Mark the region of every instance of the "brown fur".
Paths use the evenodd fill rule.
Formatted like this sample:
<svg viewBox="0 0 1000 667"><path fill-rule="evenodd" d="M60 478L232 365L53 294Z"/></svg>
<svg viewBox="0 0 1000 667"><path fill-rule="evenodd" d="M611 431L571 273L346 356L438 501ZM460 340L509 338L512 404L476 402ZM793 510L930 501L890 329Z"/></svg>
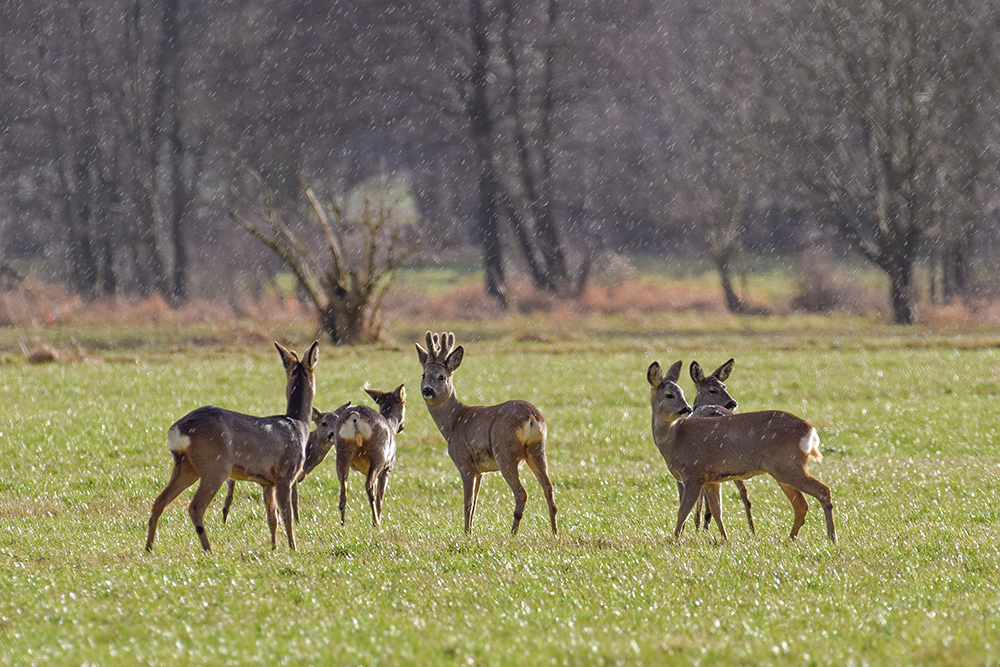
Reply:
<svg viewBox="0 0 1000 667"><path fill-rule="evenodd" d="M380 527L382 508L389 474L395 466L397 458L396 434L403 430L405 417L405 386L401 385L391 392L365 390L379 406L378 413L367 406L356 406L341 412L332 429L336 450L337 474L340 485L339 506L342 524L345 523L346 503L346 481L351 467L366 474L366 490L370 503L373 527Z"/></svg>
<svg viewBox="0 0 1000 667"><path fill-rule="evenodd" d="M299 523L298 484L324 460L333 445L333 425L340 413L351 405L350 401L330 412L323 412L314 407L312 409L312 421L316 425L316 429L310 432L307 442L305 459L302 472L293 486L292 493L292 506L294 521ZM227 483L228 488L222 511L223 522L225 525L233 501L235 488L235 480L230 478Z"/></svg>
<svg viewBox="0 0 1000 667"><path fill-rule="evenodd" d="M774 477L792 504L795 514L791 535L793 539L803 524L808 508L802 492L815 496L822 504L825 513L828 536L832 543L836 541L831 493L828 487L807 473L807 460L818 453L815 447L806 452L801 447L804 438L811 437L815 430L806 422L786 412L774 411L754 412L707 418L683 418L692 412L677 384L682 363L676 362L664 376L657 362L653 362L646 373L651 389L652 427L654 441L672 474L681 484L682 490L675 535L679 536L685 521L704 489L710 508L724 540L727 536L721 519L720 482L735 479L742 480L765 472Z"/></svg>
<svg viewBox="0 0 1000 667"><path fill-rule="evenodd" d="M296 550L291 500L293 486L303 469L315 386L314 367L317 357L318 342L314 342L300 362L296 354L275 343L286 371L286 394L288 405L284 416L256 417L209 406L196 409L176 422L167 433L175 463L170 481L154 502L148 528L146 550L151 552L160 515L177 496L196 481L201 480L189 507L189 513L204 550L209 551L210 545L203 523L205 510L227 478L254 480L263 486L272 547L276 548L277 515L280 507L290 549Z"/></svg>
<svg viewBox="0 0 1000 667"><path fill-rule="evenodd" d="M499 470L513 492L515 503L512 534L517 533L528 496L519 478L518 467L524 460L540 483L548 505L552 532L558 536L553 488L547 472L545 449L547 427L544 419L536 407L526 401L514 400L491 406L467 406L457 399L452 377L465 355L463 346L454 347L454 333L437 335L426 332L427 351L417 343L416 348L423 371L421 391L432 418L448 444L448 452L463 479L465 531L471 534L482 474Z"/></svg>
<svg viewBox="0 0 1000 667"><path fill-rule="evenodd" d="M691 417L711 417L731 415L739 405L729 393L725 384L735 364L735 360L731 358L714 371L711 375L706 376L697 361L692 361L689 368L690 376L696 388ZM751 503L745 483L741 480L732 480L739 491L751 532L755 533ZM707 506L707 497L704 493L698 499L695 510L696 530L701 523L703 498ZM711 519L711 511L706 509L704 516L704 528L707 532Z"/></svg>

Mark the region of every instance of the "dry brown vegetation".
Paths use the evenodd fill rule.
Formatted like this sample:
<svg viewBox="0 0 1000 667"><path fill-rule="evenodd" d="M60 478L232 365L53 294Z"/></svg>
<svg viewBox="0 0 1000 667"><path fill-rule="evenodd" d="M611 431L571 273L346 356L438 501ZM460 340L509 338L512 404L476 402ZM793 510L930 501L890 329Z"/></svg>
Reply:
<svg viewBox="0 0 1000 667"><path fill-rule="evenodd" d="M206 325L224 332L226 342L240 344L270 341L269 331L275 327L314 326L317 317L311 306L294 298L272 294L260 297L228 297L222 300L194 299L176 310L159 297L88 301L67 292L64 288L29 279L13 290L0 292L0 326L32 331L56 327L95 326ZM728 315L720 288L683 282L669 285L632 278L606 285L589 285L579 299L560 298L534 289L527 280L510 280L510 300L516 313L547 315L560 322L572 324L590 316L622 315L641 322L648 316L666 313L688 312L722 316ZM494 319L504 315L493 299L486 295L480 282L461 285L443 293L427 294L400 286L385 296L382 317L387 321L419 321L432 314L437 321ZM786 314L797 310L867 315L887 311L885 305L858 285L838 278L820 266L799 281L799 291L783 303L765 304L775 314ZM919 323L934 327L1000 325L1000 300L983 300L940 305L924 302L916 309ZM21 346L26 357L36 362L84 359L85 355L78 349L62 350L38 342Z"/></svg>

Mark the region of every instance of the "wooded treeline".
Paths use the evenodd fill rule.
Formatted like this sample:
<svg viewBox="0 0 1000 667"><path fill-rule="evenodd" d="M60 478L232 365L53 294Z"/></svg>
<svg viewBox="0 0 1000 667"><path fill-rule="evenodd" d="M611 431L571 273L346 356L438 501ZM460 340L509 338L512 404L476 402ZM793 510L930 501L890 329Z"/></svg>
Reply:
<svg viewBox="0 0 1000 667"><path fill-rule="evenodd" d="M481 251L487 291L505 304L507 271L518 265L538 289L572 296L585 284L593 258L608 250L711 254L733 311L747 307L735 286L736 258L746 250L794 255L820 244L858 253L889 276L894 322L911 322L916 289L938 301L967 297L995 270L999 236L997 179L1000 8L989 0L598 0L444 0L434 3L405 0L41 0L0 6L0 264L41 266L85 296L156 293L178 305L196 290L277 269L228 214L245 165L259 173L289 217L310 215L303 184L339 196L386 175L413 191L427 249L474 246ZM924 260L930 268L926 282L918 286L914 266Z"/></svg>

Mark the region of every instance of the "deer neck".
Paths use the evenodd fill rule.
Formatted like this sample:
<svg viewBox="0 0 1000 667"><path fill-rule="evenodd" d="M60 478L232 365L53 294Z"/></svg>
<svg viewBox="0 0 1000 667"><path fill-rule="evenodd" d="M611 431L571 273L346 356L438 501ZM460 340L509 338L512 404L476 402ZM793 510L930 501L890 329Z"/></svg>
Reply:
<svg viewBox="0 0 1000 667"><path fill-rule="evenodd" d="M442 435L448 440L453 431L468 413L470 408L462 403L457 397L456 393L453 391L446 400L434 405L427 404L429 412Z"/></svg>
<svg viewBox="0 0 1000 667"><path fill-rule="evenodd" d="M312 431L307 441L306 456L303 468L303 476L310 472L324 460L332 447L333 442L329 440L323 443L319 442L318 431Z"/></svg>
<svg viewBox="0 0 1000 667"><path fill-rule="evenodd" d="M314 393L312 385L305 373L296 373L290 384L290 388L288 392L288 401L285 416L294 419L308 423L311 418L312 404Z"/></svg>
<svg viewBox="0 0 1000 667"><path fill-rule="evenodd" d="M673 420L669 420L654 414L652 422L652 431L655 444L665 458L672 451L676 436L676 426L682 421L682 417Z"/></svg>

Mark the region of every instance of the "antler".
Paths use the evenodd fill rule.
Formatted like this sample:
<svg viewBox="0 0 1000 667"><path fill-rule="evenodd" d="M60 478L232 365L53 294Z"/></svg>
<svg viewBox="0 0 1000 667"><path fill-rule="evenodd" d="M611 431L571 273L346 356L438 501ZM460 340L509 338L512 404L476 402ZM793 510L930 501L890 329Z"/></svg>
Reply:
<svg viewBox="0 0 1000 667"><path fill-rule="evenodd" d="M425 338L430 362L435 362L444 363L449 354L453 351L455 342L455 334L450 332L439 334L426 331Z"/></svg>

